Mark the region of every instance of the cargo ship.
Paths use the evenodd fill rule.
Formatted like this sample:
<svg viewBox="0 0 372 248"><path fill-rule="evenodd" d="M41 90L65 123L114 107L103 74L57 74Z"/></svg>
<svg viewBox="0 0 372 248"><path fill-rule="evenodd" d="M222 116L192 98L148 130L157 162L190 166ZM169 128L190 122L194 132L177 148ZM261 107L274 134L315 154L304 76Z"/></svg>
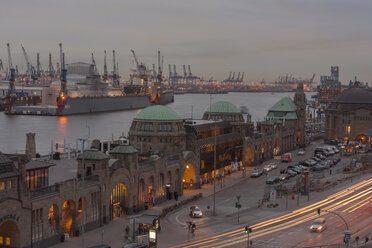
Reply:
<svg viewBox="0 0 372 248"><path fill-rule="evenodd" d="M43 90L42 97L42 105L30 105L18 106L14 104L14 96L11 85L15 82L9 82L10 85L8 94L5 100L5 113L12 115L49 115L64 116L68 115L114 111L137 109L144 108L153 104L160 104L164 105L174 101L173 91L164 89L161 85L157 85L155 90L153 85L148 87L135 87L137 88L134 92L128 86L123 88L109 86L109 84L101 80L101 76L96 72L93 64L79 63L70 64L68 69L62 69L60 80L53 82L51 86ZM68 75L66 71L71 71Z"/></svg>

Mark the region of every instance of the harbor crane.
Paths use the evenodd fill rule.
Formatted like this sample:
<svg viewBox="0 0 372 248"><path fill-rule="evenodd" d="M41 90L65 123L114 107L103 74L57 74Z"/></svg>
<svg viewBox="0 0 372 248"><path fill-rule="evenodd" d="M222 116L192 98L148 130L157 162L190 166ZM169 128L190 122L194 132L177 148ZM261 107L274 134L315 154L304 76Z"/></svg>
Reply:
<svg viewBox="0 0 372 248"><path fill-rule="evenodd" d="M9 77L11 73L10 70L13 68L12 61L10 46L9 42L8 44L7 42L8 57L8 65L7 74L7 78Z"/></svg>
<svg viewBox="0 0 372 248"><path fill-rule="evenodd" d="M163 61L164 57L162 55L161 57L160 50L158 50L158 65L157 80L160 84L161 83L163 79L162 77L163 67Z"/></svg>
<svg viewBox="0 0 372 248"><path fill-rule="evenodd" d="M28 81L35 76L32 71L33 69L32 70L32 65L29 58L27 53L24 47L21 45L24 57L27 65L26 78L26 82L30 82Z"/></svg>
<svg viewBox="0 0 372 248"><path fill-rule="evenodd" d="M104 82L107 82L108 80L108 76L107 65L107 61L106 56L107 58L106 50L104 50L104 71L103 78Z"/></svg>
<svg viewBox="0 0 372 248"><path fill-rule="evenodd" d="M187 66L183 65L184 80L186 83L187 84L188 84L188 80L187 76L186 67Z"/></svg>
<svg viewBox="0 0 372 248"><path fill-rule="evenodd" d="M139 62L136 55L134 50L132 48L131 51L133 55L137 69L137 75L141 80L144 87L147 87L148 83L148 77L147 70L146 66L142 63L139 63Z"/></svg>
<svg viewBox="0 0 372 248"><path fill-rule="evenodd" d="M41 77L43 73L43 71L42 66L41 66L39 53L37 53L37 65L36 74L39 79Z"/></svg>
<svg viewBox="0 0 372 248"><path fill-rule="evenodd" d="M241 72L238 72L238 75L235 81L235 82L239 82L240 78L240 76Z"/></svg>
<svg viewBox="0 0 372 248"><path fill-rule="evenodd" d="M230 72L228 77L227 81L230 81L231 80L232 72Z"/></svg>
<svg viewBox="0 0 372 248"><path fill-rule="evenodd" d="M2 60L0 58L0 72L3 71L4 71L3 64Z"/></svg>
<svg viewBox="0 0 372 248"><path fill-rule="evenodd" d="M113 50L113 73L112 77L113 83L112 82L113 87L117 87L116 88L120 87L119 78L117 74L116 60L115 55L115 50Z"/></svg>

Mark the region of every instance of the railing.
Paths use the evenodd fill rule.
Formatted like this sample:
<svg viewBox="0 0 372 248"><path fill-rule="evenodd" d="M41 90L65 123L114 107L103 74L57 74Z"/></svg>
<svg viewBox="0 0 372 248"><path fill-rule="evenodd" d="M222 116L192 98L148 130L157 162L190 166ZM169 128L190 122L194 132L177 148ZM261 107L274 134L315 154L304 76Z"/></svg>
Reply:
<svg viewBox="0 0 372 248"><path fill-rule="evenodd" d="M49 194L57 193L59 188L57 184L54 185L40 188L39 188L32 190L31 191L31 197L33 198L38 197Z"/></svg>

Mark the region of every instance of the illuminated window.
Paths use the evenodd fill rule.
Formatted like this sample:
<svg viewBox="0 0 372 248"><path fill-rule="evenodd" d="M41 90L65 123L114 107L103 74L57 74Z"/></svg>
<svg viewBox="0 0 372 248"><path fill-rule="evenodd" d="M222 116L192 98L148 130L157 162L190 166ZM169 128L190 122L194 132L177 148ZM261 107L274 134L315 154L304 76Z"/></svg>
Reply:
<svg viewBox="0 0 372 248"><path fill-rule="evenodd" d="M201 160L201 169L204 169L205 168L205 164L204 160Z"/></svg>
<svg viewBox="0 0 372 248"><path fill-rule="evenodd" d="M11 242L11 241L10 237L6 237L6 245L10 246Z"/></svg>
<svg viewBox="0 0 372 248"><path fill-rule="evenodd" d="M5 188L5 182L0 182L0 191L3 191Z"/></svg>
<svg viewBox="0 0 372 248"><path fill-rule="evenodd" d="M350 134L351 128L350 126L347 126L347 134Z"/></svg>
<svg viewBox="0 0 372 248"><path fill-rule="evenodd" d="M3 245L4 240L2 239L4 239L1 235L0 238L0 245Z"/></svg>

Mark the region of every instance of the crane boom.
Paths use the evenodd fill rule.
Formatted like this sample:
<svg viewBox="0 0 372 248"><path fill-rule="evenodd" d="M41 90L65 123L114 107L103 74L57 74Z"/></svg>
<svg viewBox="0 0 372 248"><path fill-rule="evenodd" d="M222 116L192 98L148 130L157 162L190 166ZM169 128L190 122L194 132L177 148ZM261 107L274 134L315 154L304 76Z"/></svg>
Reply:
<svg viewBox="0 0 372 248"><path fill-rule="evenodd" d="M241 72L238 72L238 75L236 81L238 82L240 80L240 76Z"/></svg>
<svg viewBox="0 0 372 248"><path fill-rule="evenodd" d="M3 63L1 59L0 60L0 71L3 70L4 70L3 65Z"/></svg>
<svg viewBox="0 0 372 248"><path fill-rule="evenodd" d="M13 69L12 60L10 48L10 45L11 44L7 43L8 55L8 69L9 71L12 67Z"/></svg>
<svg viewBox="0 0 372 248"><path fill-rule="evenodd" d="M23 53L27 66L27 72L28 76L30 74L30 70L31 64L29 58L25 49L22 45L21 45Z"/></svg>
<svg viewBox="0 0 372 248"><path fill-rule="evenodd" d="M91 53L92 62L94 69L94 73L97 74L98 74L98 72L96 64L94 57L94 55L95 54Z"/></svg>
<svg viewBox="0 0 372 248"><path fill-rule="evenodd" d="M64 55L63 54L62 43L59 43L60 51L60 59L61 71L66 68L64 68L64 63L63 59Z"/></svg>
<svg viewBox="0 0 372 248"><path fill-rule="evenodd" d="M139 63L137 59L137 57L134 50L132 48L131 51L135 60L135 61L137 68L138 70L139 68Z"/></svg>
<svg viewBox="0 0 372 248"><path fill-rule="evenodd" d="M243 72L241 77L240 82L243 82L244 74L244 72Z"/></svg>

